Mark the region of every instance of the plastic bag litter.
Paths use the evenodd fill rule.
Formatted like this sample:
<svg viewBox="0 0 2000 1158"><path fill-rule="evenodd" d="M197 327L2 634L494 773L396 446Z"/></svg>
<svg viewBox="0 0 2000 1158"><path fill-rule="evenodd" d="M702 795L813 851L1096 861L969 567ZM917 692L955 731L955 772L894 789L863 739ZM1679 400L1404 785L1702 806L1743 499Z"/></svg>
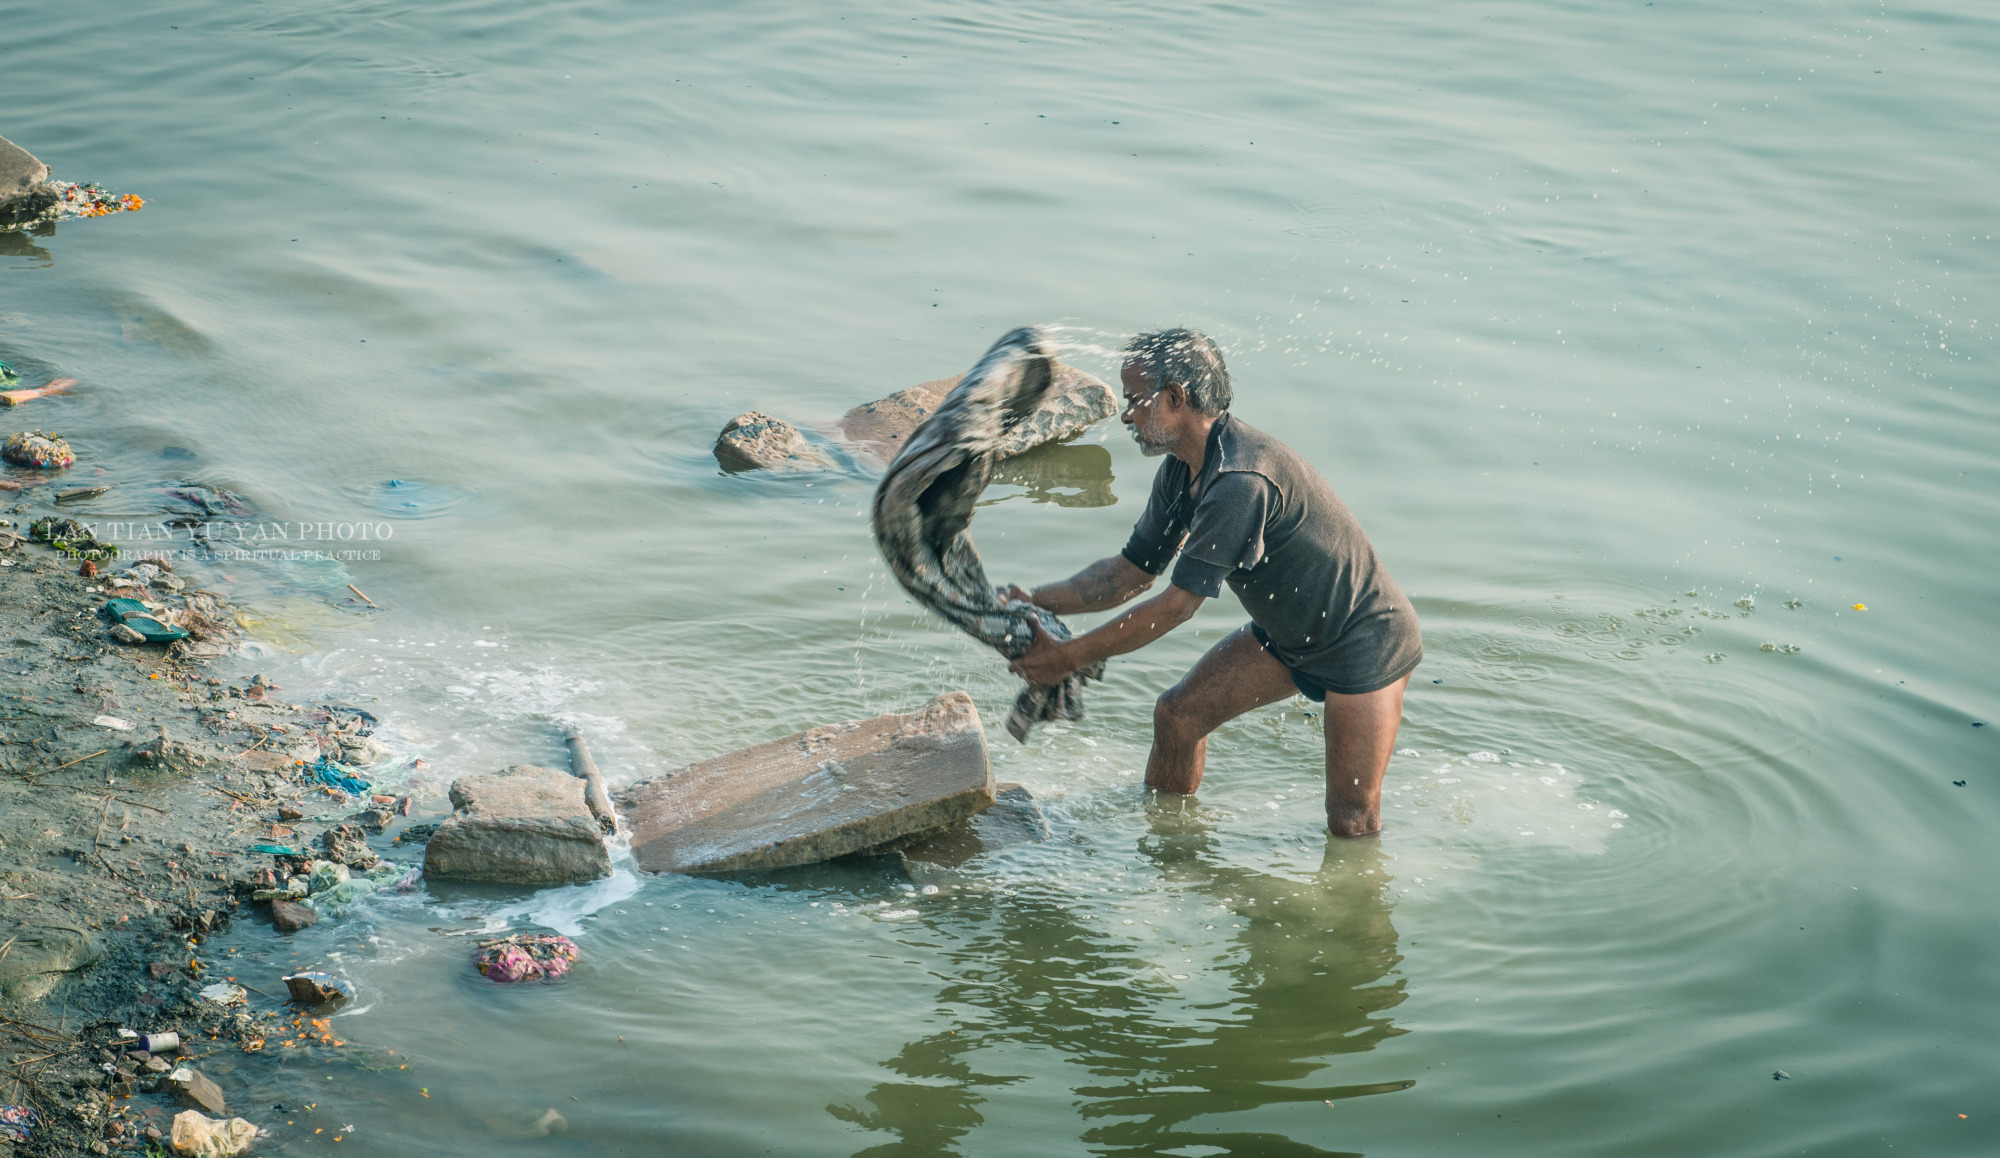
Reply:
<svg viewBox="0 0 2000 1158"><path fill-rule="evenodd" d="M39 1114L32 1106L15 1104L11 1105L0 1105L0 1137L19 1142L27 1141L38 1124Z"/></svg>
<svg viewBox="0 0 2000 1158"><path fill-rule="evenodd" d="M173 1120L171 1138L173 1148L176 1152L200 1158L231 1158L247 1150L258 1134L257 1126L242 1118L212 1119L195 1110L188 1110L177 1114Z"/></svg>
<svg viewBox="0 0 2000 1158"><path fill-rule="evenodd" d="M247 992L243 987L224 981L207 985L199 991L199 996L203 999L218 1005L227 1006L239 1005L247 1001Z"/></svg>
<svg viewBox="0 0 2000 1158"><path fill-rule="evenodd" d="M489 980L505 983L542 979L550 980L563 976L580 954L577 946L569 938L551 934L521 934L481 943L473 955L474 967Z"/></svg>
<svg viewBox="0 0 2000 1158"><path fill-rule="evenodd" d="M397 882L406 872L405 867L384 861L378 868L364 876L352 876L323 890L315 889L307 904L316 910L336 917L360 898ZM346 872L346 866L334 866Z"/></svg>
<svg viewBox="0 0 2000 1158"><path fill-rule="evenodd" d="M348 769L327 757L321 756L311 769L312 776L320 783L330 787L338 787L352 796L361 796L369 791L371 784L350 774Z"/></svg>
<svg viewBox="0 0 2000 1158"><path fill-rule="evenodd" d="M329 891L350 880L351 873L347 866L329 861L319 861L314 864L309 877L308 892L315 897Z"/></svg>

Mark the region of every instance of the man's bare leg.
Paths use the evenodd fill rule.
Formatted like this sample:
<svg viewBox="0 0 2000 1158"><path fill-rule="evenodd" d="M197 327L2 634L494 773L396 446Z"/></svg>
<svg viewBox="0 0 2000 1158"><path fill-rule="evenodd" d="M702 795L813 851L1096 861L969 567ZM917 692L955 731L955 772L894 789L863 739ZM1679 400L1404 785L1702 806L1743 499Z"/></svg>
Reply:
<svg viewBox="0 0 2000 1158"><path fill-rule="evenodd" d="M1154 739L1147 766L1146 786L1158 791L1185 795L1195 793L1203 776L1207 736L1223 723L1253 709L1298 693L1288 669L1261 646L1248 628L1239 628L1210 649L1178 683L1158 698L1154 719Z"/></svg>
<svg viewBox="0 0 2000 1158"><path fill-rule="evenodd" d="M1396 683L1373 692L1357 695L1327 694L1325 705L1325 725L1327 781L1326 802L1329 830L1336 837L1364 836L1380 830L1380 799L1383 776L1394 749L1408 676Z"/></svg>

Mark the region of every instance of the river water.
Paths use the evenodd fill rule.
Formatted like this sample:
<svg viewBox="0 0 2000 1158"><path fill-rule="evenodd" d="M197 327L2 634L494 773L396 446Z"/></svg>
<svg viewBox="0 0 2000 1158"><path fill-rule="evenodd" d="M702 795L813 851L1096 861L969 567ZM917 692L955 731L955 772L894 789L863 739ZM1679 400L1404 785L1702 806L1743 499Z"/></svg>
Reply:
<svg viewBox="0 0 2000 1158"><path fill-rule="evenodd" d="M895 591L867 536L868 474L724 477L708 450L725 419L754 407L811 427L891 390L960 370L1014 324L1058 325L1075 364L1111 378L1122 334L1179 323L1213 333L1237 377L1237 414L1298 447L1347 499L1422 617L1428 654L1412 685L1379 840L1330 842L1319 804L1319 736L1295 700L1218 732L1199 800L1149 802L1140 787L1153 698L1244 615L1230 595L1112 672L1080 723L992 741L997 772L1038 794L1054 838L920 881L884 860L732 880L637 877L532 895L449 888L365 904L286 943L247 922L213 945L247 978L314 961L358 982L341 1064L295 1062L232 1099L274 1135L256 1152L381 1154L1972 1155L2000 1149L1994 919L1996 510L1995 19L1975 3L995 4L136 4L5 6L3 132L75 179L146 197L144 211L0 239L0 359L85 384L9 419L62 430L115 490L86 508L99 519L163 518L170 479L231 489L301 546L362 556L186 564L244 601L263 669L295 695L366 705L435 779L561 757L558 724L583 724L615 781L964 687L996 725L1013 693L1001 664ZM974 525L996 580L1045 582L1119 547L1155 466L1110 423L1073 445L1017 462ZM575 931L585 961L560 985L503 990L473 975L446 928L493 917Z"/></svg>

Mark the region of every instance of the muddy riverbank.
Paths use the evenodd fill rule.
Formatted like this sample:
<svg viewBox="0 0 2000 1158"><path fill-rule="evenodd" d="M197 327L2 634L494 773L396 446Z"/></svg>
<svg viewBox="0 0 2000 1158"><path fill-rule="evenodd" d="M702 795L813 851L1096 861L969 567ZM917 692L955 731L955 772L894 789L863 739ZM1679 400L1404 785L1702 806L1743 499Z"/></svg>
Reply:
<svg viewBox="0 0 2000 1158"><path fill-rule="evenodd" d="M345 771L394 758L372 738L373 715L351 706L295 703L234 657L236 629L224 594L207 589L198 562L161 576L109 559L93 577L48 543L10 538L0 557L0 797L0 1104L26 1108L26 1139L0 1140L0 1155L140 1152L169 1134L174 1113L202 1103L171 1076L189 1068L208 1079L228 1111L269 1129L278 1110L234 1104L230 1096L256 1068L339 1047L313 1010L287 1005L279 968L243 976L205 949L209 938L238 920L271 921L268 904L255 899L313 858L344 859L357 876L421 856L394 843L427 788L419 760L395 765L401 794L376 800L323 782ZM99 610L116 589L143 596L165 619L204 624L189 640L169 646L119 644ZM178 1032L184 1045L153 1059L123 1033ZM26 502L9 511L5 532L23 532L40 508Z"/></svg>

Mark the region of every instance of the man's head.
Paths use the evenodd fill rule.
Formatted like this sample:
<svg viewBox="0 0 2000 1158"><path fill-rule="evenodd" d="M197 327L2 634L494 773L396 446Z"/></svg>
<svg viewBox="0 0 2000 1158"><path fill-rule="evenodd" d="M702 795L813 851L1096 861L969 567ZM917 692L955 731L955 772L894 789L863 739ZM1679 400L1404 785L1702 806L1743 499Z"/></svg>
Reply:
<svg viewBox="0 0 2000 1158"><path fill-rule="evenodd" d="M1145 454L1152 456L1172 452L1196 426L1203 429L1229 407L1232 397L1230 378L1220 352L1209 338L1193 329L1175 328L1140 334L1126 344L1127 358L1120 372L1126 403L1120 416Z"/></svg>

